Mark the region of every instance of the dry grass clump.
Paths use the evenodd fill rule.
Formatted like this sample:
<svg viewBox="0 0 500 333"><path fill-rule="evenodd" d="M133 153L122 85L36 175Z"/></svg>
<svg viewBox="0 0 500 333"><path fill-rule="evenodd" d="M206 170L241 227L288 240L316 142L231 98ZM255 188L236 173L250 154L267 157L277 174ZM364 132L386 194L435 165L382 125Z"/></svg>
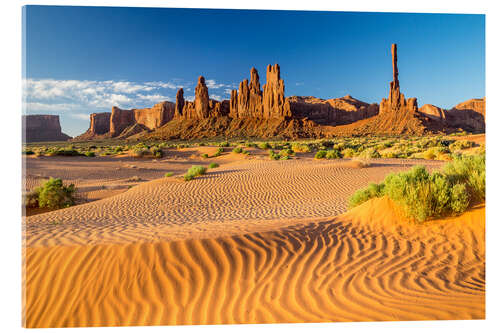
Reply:
<svg viewBox="0 0 500 333"><path fill-rule="evenodd" d="M354 168L366 168L371 166L371 164L368 160L360 158L354 158L349 162L348 161L347 166Z"/></svg>

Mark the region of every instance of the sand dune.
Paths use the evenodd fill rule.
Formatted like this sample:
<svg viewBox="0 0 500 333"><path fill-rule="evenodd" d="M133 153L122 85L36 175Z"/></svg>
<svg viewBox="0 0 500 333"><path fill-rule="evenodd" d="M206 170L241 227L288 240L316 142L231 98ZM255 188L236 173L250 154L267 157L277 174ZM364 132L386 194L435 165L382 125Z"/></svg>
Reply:
<svg viewBox="0 0 500 333"><path fill-rule="evenodd" d="M485 273L484 262L484 207L479 207L459 217L417 226L408 225L394 206L387 199L376 199L345 213L347 197L356 189L372 181L381 180L387 172L406 169L422 161L380 160L373 167L362 169L349 168L345 161L319 161L303 160L273 161L253 159L230 162L191 182L165 178L143 183L119 195L90 203L25 218L25 326L30 327L252 323L393 320L468 319L484 318ZM428 167L438 167L441 163L429 162Z"/></svg>
<svg viewBox="0 0 500 333"><path fill-rule="evenodd" d="M27 248L27 327L248 323L451 319L484 319L484 208L477 208L459 218L433 222L434 227L397 225L397 219L388 214L387 204L379 201L375 203L368 203L352 212L332 220L288 227L275 231L216 238L178 241L138 242L125 245L114 244L41 247ZM367 223L366 216L375 218Z"/></svg>

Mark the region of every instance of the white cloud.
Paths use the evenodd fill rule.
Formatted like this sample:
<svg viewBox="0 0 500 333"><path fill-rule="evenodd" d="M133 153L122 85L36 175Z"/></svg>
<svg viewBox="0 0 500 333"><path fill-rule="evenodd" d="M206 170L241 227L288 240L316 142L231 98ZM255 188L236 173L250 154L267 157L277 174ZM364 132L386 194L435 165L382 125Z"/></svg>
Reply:
<svg viewBox="0 0 500 333"><path fill-rule="evenodd" d="M90 118L90 114L78 113L74 113L76 114L70 114L70 116L77 119L84 120L88 121Z"/></svg>
<svg viewBox="0 0 500 333"><path fill-rule="evenodd" d="M48 79L25 79L23 82L23 95L25 102L25 109L28 113L53 112L69 112L77 110L87 110L90 112L100 112L110 110L112 106L117 106L121 108L137 108L150 107L150 104L173 99L168 97L168 93L173 94L171 90L180 87L181 85L163 81L137 83L139 82L121 81L64 80Z"/></svg>
<svg viewBox="0 0 500 333"><path fill-rule="evenodd" d="M222 88L231 87L231 85L229 85L221 83L216 83L216 81L212 79L206 79L205 82L208 88L213 89L218 89Z"/></svg>

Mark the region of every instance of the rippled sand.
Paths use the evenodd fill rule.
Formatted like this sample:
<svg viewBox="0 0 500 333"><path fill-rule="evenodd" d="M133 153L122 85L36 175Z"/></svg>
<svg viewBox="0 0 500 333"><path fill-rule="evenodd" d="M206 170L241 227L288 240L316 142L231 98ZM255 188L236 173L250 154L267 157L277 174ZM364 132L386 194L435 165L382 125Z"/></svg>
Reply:
<svg viewBox="0 0 500 333"><path fill-rule="evenodd" d="M484 318L484 208L480 207L454 220L436 221L430 226L407 226L389 203L381 199L346 213L346 200L355 190L371 181L381 181L388 172L407 169L420 161L378 160L372 167L361 169L350 168L348 161L317 161L307 157L285 161L272 161L258 157L252 158L221 158L221 166L190 182L184 182L175 178L165 178L144 182L116 196L48 213L27 217L25 223L26 287L25 292L26 327L197 324L446 319ZM430 167L438 167L440 162L425 162Z"/></svg>

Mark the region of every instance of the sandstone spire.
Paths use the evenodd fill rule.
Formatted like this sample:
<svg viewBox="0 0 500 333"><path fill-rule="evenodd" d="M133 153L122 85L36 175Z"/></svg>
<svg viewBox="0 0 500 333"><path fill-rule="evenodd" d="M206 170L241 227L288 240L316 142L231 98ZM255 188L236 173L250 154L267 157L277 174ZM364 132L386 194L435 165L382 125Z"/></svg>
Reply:
<svg viewBox="0 0 500 333"><path fill-rule="evenodd" d="M205 83L205 79L202 75L198 79L198 83L195 89L195 108L196 118L200 119L209 117L209 98L208 89Z"/></svg>
<svg viewBox="0 0 500 333"><path fill-rule="evenodd" d="M182 114L185 102L183 95L183 88L181 88L177 91L176 98L175 111L174 115L175 117L179 117L183 115Z"/></svg>
<svg viewBox="0 0 500 333"><path fill-rule="evenodd" d="M289 117L291 116L290 105L285 99L284 88L284 81L280 77L280 68L278 64L273 65L275 66L268 65L266 76L266 83L263 90L263 118L278 118Z"/></svg>
<svg viewBox="0 0 500 333"><path fill-rule="evenodd" d="M238 93L236 89L232 89L234 90L231 90L230 105L230 111L229 116L232 118L238 118Z"/></svg>
<svg viewBox="0 0 500 333"><path fill-rule="evenodd" d="M409 113L413 113L417 111L418 107L416 98L405 99L404 95L400 91L398 76L397 57L397 45L392 43L391 50L392 57L393 75L393 80L390 84L390 90L388 99L382 99L380 106L380 114L391 112L396 113L404 112Z"/></svg>

